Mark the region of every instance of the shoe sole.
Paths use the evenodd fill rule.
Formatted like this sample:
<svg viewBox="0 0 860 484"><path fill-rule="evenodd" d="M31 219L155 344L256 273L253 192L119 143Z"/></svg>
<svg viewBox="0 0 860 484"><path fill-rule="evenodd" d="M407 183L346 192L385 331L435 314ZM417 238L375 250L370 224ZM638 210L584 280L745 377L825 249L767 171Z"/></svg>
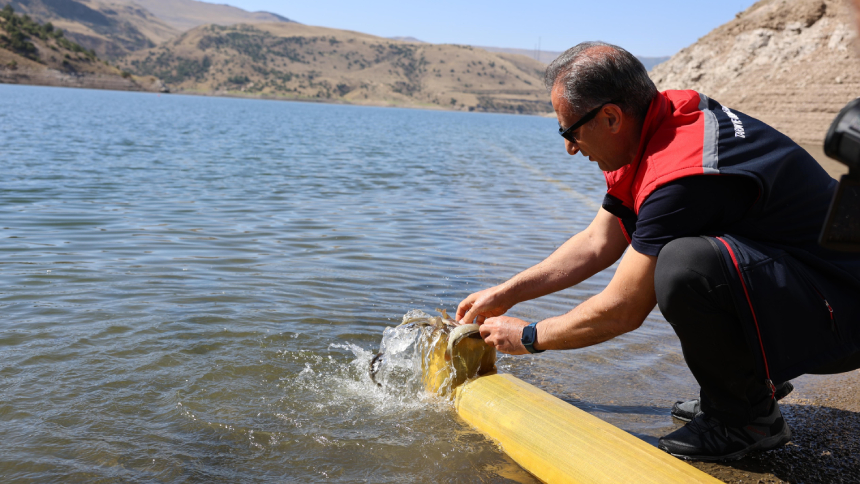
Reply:
<svg viewBox="0 0 860 484"><path fill-rule="evenodd" d="M728 462L738 460L745 456L748 453L754 451L763 451L776 449L789 442L792 436L790 428L786 422L782 432L753 444L746 448L731 454L723 456L712 456L684 455L669 453L671 455L686 461L719 462ZM665 451L667 449L660 449Z"/></svg>
<svg viewBox="0 0 860 484"><path fill-rule="evenodd" d="M689 422L693 419L686 416L683 416L679 414L673 413L671 413L672 418L676 419L683 422Z"/></svg>

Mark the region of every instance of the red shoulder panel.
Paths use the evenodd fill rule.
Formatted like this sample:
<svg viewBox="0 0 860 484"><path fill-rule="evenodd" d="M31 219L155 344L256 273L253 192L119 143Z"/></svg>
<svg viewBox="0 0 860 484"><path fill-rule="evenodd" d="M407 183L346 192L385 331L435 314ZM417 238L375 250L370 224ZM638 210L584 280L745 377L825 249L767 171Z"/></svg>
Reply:
<svg viewBox="0 0 860 484"><path fill-rule="evenodd" d="M705 113L702 109L706 99L694 91L685 91L666 91L659 93L652 102L643 127L643 133L639 149L639 155L633 163L613 172L605 173L609 193L622 201L624 205L638 213L640 206L651 193L660 186L686 176L703 174L703 151L705 124Z"/></svg>

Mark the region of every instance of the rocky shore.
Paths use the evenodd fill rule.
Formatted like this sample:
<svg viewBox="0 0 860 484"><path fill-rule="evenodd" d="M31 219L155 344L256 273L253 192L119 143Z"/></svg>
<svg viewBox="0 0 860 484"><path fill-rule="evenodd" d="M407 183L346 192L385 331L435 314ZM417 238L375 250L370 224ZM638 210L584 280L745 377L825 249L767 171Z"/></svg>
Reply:
<svg viewBox="0 0 860 484"><path fill-rule="evenodd" d="M782 448L767 452L757 453L735 462L723 464L707 463L693 463L694 466L727 483L765 483L769 484L786 483L860 483L860 399L857 394L860 387L860 371L854 371L838 375L820 376L806 375L794 380L795 391L779 403L781 410L792 431L792 440Z"/></svg>

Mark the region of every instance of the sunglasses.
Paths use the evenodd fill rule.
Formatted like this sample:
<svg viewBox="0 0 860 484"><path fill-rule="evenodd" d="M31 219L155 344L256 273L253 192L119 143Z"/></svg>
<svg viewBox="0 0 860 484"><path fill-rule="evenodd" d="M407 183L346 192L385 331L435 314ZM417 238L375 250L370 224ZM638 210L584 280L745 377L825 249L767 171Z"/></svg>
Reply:
<svg viewBox="0 0 860 484"><path fill-rule="evenodd" d="M615 101L609 101L588 112L578 121L566 129L563 129L559 122L559 127L558 131L561 136L572 143L577 143L577 140L573 133L577 129L593 119L605 105L613 103Z"/></svg>

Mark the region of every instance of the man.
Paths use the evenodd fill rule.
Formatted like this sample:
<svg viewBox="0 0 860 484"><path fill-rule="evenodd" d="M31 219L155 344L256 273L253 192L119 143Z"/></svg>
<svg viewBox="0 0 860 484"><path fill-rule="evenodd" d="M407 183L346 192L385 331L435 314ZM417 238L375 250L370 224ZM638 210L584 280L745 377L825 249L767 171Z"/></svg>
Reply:
<svg viewBox="0 0 860 484"><path fill-rule="evenodd" d="M700 399L676 405L672 414L691 420L686 426L660 439L659 448L685 459L728 460L740 458L751 450L773 449L788 441L791 434L775 400L791 390L788 380L804 373L845 371L860 367L860 258L822 249L816 242L836 184L804 150L769 126L693 91L658 92L641 63L623 48L599 42L586 42L569 49L547 68L546 81L568 154L582 154L604 171L608 188L603 206L587 229L568 240L545 260L502 284L467 296L456 309L458 322L480 322L483 340L509 354L580 348L597 344L639 327L656 304L678 335L687 364L701 387ZM624 254L609 286L568 313L531 324L504 314L515 304L573 286L613 264Z"/></svg>

